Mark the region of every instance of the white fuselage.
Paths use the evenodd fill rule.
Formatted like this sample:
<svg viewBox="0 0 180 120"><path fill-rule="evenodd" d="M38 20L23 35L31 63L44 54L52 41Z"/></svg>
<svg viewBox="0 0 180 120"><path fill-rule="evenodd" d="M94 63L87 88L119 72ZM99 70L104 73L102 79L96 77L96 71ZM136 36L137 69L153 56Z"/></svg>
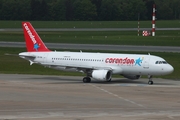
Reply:
<svg viewBox="0 0 180 120"><path fill-rule="evenodd" d="M35 63L61 70L74 71L79 71L84 68L87 69L106 69L111 70L113 74L132 75L163 75L171 73L174 70L172 66L166 62L163 58L156 56L151 55L131 54L118 54L100 53L96 53L76 52L54 52L50 51L52 52L24 52L19 54L19 56L32 62ZM34 59L29 59L28 56L34 56Z"/></svg>

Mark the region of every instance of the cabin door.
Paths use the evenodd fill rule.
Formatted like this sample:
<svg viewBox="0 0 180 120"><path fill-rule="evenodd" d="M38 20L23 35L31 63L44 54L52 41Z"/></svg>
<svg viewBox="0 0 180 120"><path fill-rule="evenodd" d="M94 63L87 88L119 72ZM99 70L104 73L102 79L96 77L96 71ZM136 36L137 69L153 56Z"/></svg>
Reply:
<svg viewBox="0 0 180 120"><path fill-rule="evenodd" d="M147 56L144 58L143 67L145 69L149 69L149 64L150 58L151 57Z"/></svg>

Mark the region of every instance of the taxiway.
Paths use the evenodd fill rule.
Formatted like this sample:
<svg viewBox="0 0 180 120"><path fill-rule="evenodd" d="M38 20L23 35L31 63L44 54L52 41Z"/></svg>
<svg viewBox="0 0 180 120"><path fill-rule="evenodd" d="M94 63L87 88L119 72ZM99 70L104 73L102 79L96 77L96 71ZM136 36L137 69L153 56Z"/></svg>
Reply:
<svg viewBox="0 0 180 120"><path fill-rule="evenodd" d="M116 78L110 83L104 82L94 81L88 84L82 83L82 77L77 77L38 75L32 75L0 74L0 120L58 120L62 119L65 120L111 120L109 119L117 120L143 120L147 119L152 120L157 120L161 119L166 120L180 119L180 81L168 80L158 78L154 78L154 85L147 85L148 79L140 79L136 81L131 81L124 78Z"/></svg>

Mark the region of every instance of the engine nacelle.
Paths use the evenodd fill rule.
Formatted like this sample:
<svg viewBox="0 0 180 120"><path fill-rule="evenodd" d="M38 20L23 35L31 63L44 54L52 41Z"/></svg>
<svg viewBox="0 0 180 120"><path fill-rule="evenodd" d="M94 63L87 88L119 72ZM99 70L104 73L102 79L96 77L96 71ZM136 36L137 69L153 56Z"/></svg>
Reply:
<svg viewBox="0 0 180 120"><path fill-rule="evenodd" d="M92 78L97 79L95 80L100 80L107 81L111 80L112 72L109 70L93 70L92 74Z"/></svg>
<svg viewBox="0 0 180 120"><path fill-rule="evenodd" d="M126 78L133 80L139 79L141 76L139 75L121 75L124 76Z"/></svg>

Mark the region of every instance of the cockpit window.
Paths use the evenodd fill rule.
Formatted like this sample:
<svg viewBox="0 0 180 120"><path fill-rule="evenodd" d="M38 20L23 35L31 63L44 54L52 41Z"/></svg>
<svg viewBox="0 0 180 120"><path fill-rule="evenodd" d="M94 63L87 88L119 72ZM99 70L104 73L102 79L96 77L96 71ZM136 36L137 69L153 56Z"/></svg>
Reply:
<svg viewBox="0 0 180 120"><path fill-rule="evenodd" d="M155 64L169 64L165 61L156 61Z"/></svg>
<svg viewBox="0 0 180 120"><path fill-rule="evenodd" d="M165 61L163 61L163 64L169 64Z"/></svg>

